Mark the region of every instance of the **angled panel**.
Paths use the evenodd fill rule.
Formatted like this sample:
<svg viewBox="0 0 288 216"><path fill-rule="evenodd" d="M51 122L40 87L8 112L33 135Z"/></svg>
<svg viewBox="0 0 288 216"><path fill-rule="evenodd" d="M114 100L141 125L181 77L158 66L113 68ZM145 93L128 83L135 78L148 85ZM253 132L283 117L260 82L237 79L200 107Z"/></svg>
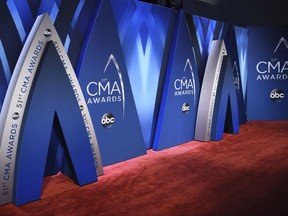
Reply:
<svg viewBox="0 0 288 216"><path fill-rule="evenodd" d="M94 23L82 53L82 59L78 66L79 81L83 90L86 102L91 114L93 122L98 134L99 147L102 155L103 165L111 164L145 154L146 150L130 84L116 25L113 15L110 1L103 1L95 17Z"/></svg>
<svg viewBox="0 0 288 216"><path fill-rule="evenodd" d="M162 92L164 79L168 60L172 33L176 16L173 10L144 2L131 0L111 0L113 11L115 18L121 44L133 93L145 143L147 149L152 147L155 130L161 97L159 96Z"/></svg>
<svg viewBox="0 0 288 216"><path fill-rule="evenodd" d="M160 150L186 142L193 140L194 136L195 124L199 93L200 89L196 64L194 53L194 49L191 42L185 18L183 11L179 11L173 41L174 44L171 50L168 69L167 70L158 119L155 135L153 146L153 150Z"/></svg>
<svg viewBox="0 0 288 216"><path fill-rule="evenodd" d="M74 172L74 180L80 185L88 184L97 180L93 157L83 118L72 88L61 60L52 41L46 47L36 72L25 109L24 116L20 133L16 165L14 187L14 204L19 205L35 200L40 199L48 149L54 117L55 114L59 120L60 124L66 143L67 152L71 168Z"/></svg>
<svg viewBox="0 0 288 216"><path fill-rule="evenodd" d="M0 204L11 202L12 196L14 178L15 162L22 122L29 94L36 72L38 66L44 50L44 45L49 41L53 41L59 56L61 59L70 82L79 106L82 110L83 120L86 126L87 134L89 137L92 151L98 175L103 173L101 159L95 132L90 115L77 79L72 66L70 62L58 35L47 14L43 14L38 17L27 39L15 68L9 85L1 112L0 121L4 124L1 124L0 131L1 144L0 149L0 170L2 190L3 190L0 196ZM13 130L13 136L10 136Z"/></svg>
<svg viewBox="0 0 288 216"><path fill-rule="evenodd" d="M239 133L239 118L237 96L233 76L233 70L229 56L224 56L220 73L215 101L213 116L211 131L210 140L219 140L223 138L224 131L229 132L234 134Z"/></svg>

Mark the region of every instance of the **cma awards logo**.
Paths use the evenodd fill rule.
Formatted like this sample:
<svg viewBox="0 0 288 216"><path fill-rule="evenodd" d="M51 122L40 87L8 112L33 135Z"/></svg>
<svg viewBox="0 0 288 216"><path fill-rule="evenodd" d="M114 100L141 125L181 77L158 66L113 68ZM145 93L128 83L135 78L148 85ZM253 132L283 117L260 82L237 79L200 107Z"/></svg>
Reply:
<svg viewBox="0 0 288 216"><path fill-rule="evenodd" d="M288 60L282 61L277 58L278 57L273 57L267 61L263 60L258 62L256 65L256 70L258 73L256 80L262 80L260 81L269 80L286 80L288 77L287 70L288 72ZM285 39L284 37L281 37L278 42L274 50L273 54L276 54L280 47L284 47L287 52L286 56L288 52L288 43Z"/></svg>
<svg viewBox="0 0 288 216"><path fill-rule="evenodd" d="M190 60L187 58L185 66L183 72L184 75L188 69L189 72L187 76L183 76L180 78L176 78L174 81L174 96L193 95L194 97L194 103L195 105L196 98L195 79L194 74Z"/></svg>
<svg viewBox="0 0 288 216"><path fill-rule="evenodd" d="M98 81L92 81L87 84L86 88L87 94L90 96L87 100L87 105L97 104L116 103L122 103L123 113L123 118L125 114L125 97L124 84L121 71L118 63L116 59L113 54L111 54L108 59L102 74L112 73L116 74L116 79L114 75L113 78L108 78L108 76L103 77ZM104 121L102 117L101 122L103 126L103 122L107 122L110 115L106 114ZM113 120L110 120L114 122L114 117Z"/></svg>
<svg viewBox="0 0 288 216"><path fill-rule="evenodd" d="M103 104L112 103L110 104L118 103L122 103L123 118L125 114L125 97L124 84L121 70L117 61L113 54L111 54L108 59L104 68L103 73L108 76L103 77L98 81L92 81L87 84L86 88L87 94L90 96L87 100L87 105L96 104ZM112 113L105 113L101 119L101 123L104 128L110 128L115 123L115 119ZM107 73L112 73L109 77Z"/></svg>

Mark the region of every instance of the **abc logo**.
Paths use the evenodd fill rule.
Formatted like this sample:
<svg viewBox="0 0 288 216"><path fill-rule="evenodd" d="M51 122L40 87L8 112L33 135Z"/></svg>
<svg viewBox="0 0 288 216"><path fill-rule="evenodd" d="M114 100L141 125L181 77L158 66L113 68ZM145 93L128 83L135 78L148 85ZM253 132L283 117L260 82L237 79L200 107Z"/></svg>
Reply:
<svg viewBox="0 0 288 216"><path fill-rule="evenodd" d="M182 111L185 115L186 114L188 113L190 109L190 105L188 103L184 103L182 106Z"/></svg>
<svg viewBox="0 0 288 216"><path fill-rule="evenodd" d="M48 28L43 31L43 35L46 37L48 37L52 36L52 31Z"/></svg>
<svg viewBox="0 0 288 216"><path fill-rule="evenodd" d="M108 128L112 127L113 123L114 125L115 120L114 116L110 113L106 113L102 116L101 121L101 123L104 128Z"/></svg>
<svg viewBox="0 0 288 216"><path fill-rule="evenodd" d="M271 91L270 95L270 99L274 102L279 102L283 99L284 99L285 96L283 91L280 89L275 89Z"/></svg>

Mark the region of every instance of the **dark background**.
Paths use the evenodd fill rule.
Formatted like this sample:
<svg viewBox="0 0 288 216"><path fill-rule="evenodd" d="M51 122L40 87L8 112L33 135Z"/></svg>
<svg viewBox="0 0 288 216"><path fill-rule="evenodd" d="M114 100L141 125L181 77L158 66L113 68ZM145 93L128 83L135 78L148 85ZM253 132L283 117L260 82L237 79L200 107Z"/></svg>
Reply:
<svg viewBox="0 0 288 216"><path fill-rule="evenodd" d="M254 25L284 25L288 24L288 9L284 0L236 0L238 1L230 0L141 0L143 1L152 3L175 9L183 8L185 12L194 14L221 21L223 21L237 25L243 26Z"/></svg>

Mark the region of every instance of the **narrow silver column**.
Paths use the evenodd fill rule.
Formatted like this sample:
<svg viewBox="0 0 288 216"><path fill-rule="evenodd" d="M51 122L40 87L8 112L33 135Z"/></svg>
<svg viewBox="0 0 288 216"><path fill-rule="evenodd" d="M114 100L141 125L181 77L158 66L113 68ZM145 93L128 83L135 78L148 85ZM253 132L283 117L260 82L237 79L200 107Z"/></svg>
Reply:
<svg viewBox="0 0 288 216"><path fill-rule="evenodd" d="M216 40L212 41L210 50L206 66L203 80L200 95L197 115L196 120L195 136L194 140L205 141L209 141L210 137L214 107L217 89L219 77L222 65L223 58L227 53L225 45L223 40Z"/></svg>

